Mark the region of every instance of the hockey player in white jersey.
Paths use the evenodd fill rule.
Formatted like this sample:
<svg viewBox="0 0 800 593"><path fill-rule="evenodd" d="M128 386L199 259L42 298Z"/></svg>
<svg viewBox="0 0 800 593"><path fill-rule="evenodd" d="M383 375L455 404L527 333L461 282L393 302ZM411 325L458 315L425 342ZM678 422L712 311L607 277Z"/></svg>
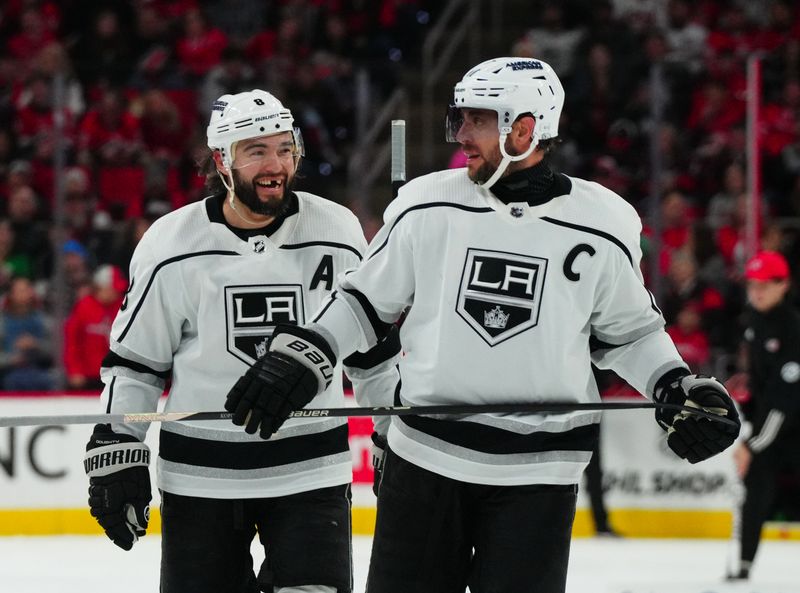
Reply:
<svg viewBox="0 0 800 593"><path fill-rule="evenodd" d="M102 366L104 406L108 413L154 412L167 380L171 376L166 411L221 410L231 384L262 355L277 323L303 324L331 293L336 275L358 264L367 245L358 221L348 209L291 187L302 152L302 139L289 110L267 91L255 90L222 97L214 103L208 131L210 188L217 190L211 197L161 217L142 238L131 261L130 288L112 327L110 351ZM162 423L156 475L162 495L161 593L279 592L304 593L350 592L352 585L350 517L351 458L346 418L298 418L281 426L259 423L255 413L245 432L227 422ZM147 426L139 425L97 425L87 447L86 467L90 477L90 510L112 540L127 551L146 530L150 495L147 447L142 442ZM396 360L400 342L392 335L374 349L343 360L357 394L384 390L390 400L397 381ZM309 390L285 404L275 392L272 404L299 408L313 399L315 407L343 406L342 363L326 368L326 388ZM257 578L249 549L256 532L267 553Z"/></svg>
<svg viewBox="0 0 800 593"><path fill-rule="evenodd" d="M663 318L641 278L639 238L641 223L632 206L603 186L552 171L545 156L556 136L565 93L550 65L532 58L499 58L475 66L456 86L448 121L449 139L459 142L467 158L467 168L437 172L408 182L385 213L385 224L373 241L359 269L345 276L331 299L306 327L281 327L255 369L285 357L319 375L339 358L374 345L407 309L400 334L404 351L394 403L405 406L531 402L598 402L591 364L614 370L642 393L660 402L701 407L733 421L731 425L660 408L655 415L673 451L694 464L730 446L738 433L738 416L724 387L714 379L692 375L663 329ZM472 593L563 593L578 483L598 434L600 414L591 410L557 414L475 414L471 416L404 416L391 418L379 492L377 522L367 586L367 593L462 593L468 585ZM265 410L280 382L250 371L232 391L228 403L242 417L251 409ZM264 415L262 422L280 422L280 415Z"/></svg>

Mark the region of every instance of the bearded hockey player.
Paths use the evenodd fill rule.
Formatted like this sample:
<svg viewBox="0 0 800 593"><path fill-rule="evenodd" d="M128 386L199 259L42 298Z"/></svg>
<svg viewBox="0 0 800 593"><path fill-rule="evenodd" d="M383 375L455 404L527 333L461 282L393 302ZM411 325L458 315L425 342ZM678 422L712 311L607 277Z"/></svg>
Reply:
<svg viewBox="0 0 800 593"><path fill-rule="evenodd" d="M347 275L309 325L278 327L266 354L228 395L228 409L236 411L240 423L252 409L270 426L282 419L271 403L284 381L296 376L306 377L292 393L304 401L300 387L325 388L322 371L353 351L367 349L378 342L403 312L408 310L400 333L404 351L394 404L410 406L502 402L599 402L590 364L615 371L642 393L660 402L697 406L732 421L728 424L660 408L655 415L674 453L695 464L729 447L738 433L738 415L724 387L716 379L692 375L664 330L664 319L641 279L639 237L642 225L632 206L602 186L553 171L545 157L556 137L565 94L556 73L542 60L499 57L471 69L456 86L447 122L448 139L459 143L467 159L467 168L437 172L408 182L385 213L385 222L358 270ZM379 491L377 523L367 585L367 593L454 593L458 592L563 593L578 483L598 434L599 412L577 411L546 415L401 416L392 418ZM293 361L279 379L256 370L288 359Z"/></svg>
<svg viewBox="0 0 800 593"><path fill-rule="evenodd" d="M144 235L134 254L130 270L130 287L112 328L110 350L103 364L103 399L107 413L154 412L168 377L172 377L165 410L220 410L234 381L262 356L277 324L303 324L332 292L335 276L358 264L367 245L357 219L347 208L291 187L304 149L290 111L268 92L255 90L221 97L213 106L208 132L210 185L215 195L160 218ZM352 475L346 418L301 418L279 425L253 413L245 432L227 422L162 423L157 470L162 499L161 593L245 592L338 593L351 591L350 483ZM146 425L97 425L86 449L91 511L113 542L127 551L146 531L151 490L148 472L149 451L143 441ZM343 360L356 391L380 401L383 387L389 404L397 381L396 356L400 352L396 333L372 350ZM343 406L342 363L333 362L325 370L325 382L292 399L293 408L313 400L316 407ZM257 532L267 556L257 579L249 549ZM285 360L258 369L258 374L293 372ZM276 411L285 405L276 395Z"/></svg>

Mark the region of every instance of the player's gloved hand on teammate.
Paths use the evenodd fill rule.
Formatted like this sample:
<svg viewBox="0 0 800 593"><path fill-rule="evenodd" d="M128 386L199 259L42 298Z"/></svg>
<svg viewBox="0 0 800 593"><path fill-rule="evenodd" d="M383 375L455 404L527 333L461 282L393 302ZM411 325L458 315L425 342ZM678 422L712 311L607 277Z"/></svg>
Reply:
<svg viewBox="0 0 800 593"><path fill-rule="evenodd" d="M89 479L89 504L91 512L107 535L116 545L125 550L130 550L139 538L145 535L149 519L149 505L151 498L151 488L149 472L150 451L148 447L133 436L113 432L109 424L97 424L86 447L84 467Z"/></svg>
<svg viewBox="0 0 800 593"><path fill-rule="evenodd" d="M374 431L371 436L372 444L371 448L372 464L374 474L373 479L373 492L377 498L379 492L385 461L385 455L388 444L385 436Z"/></svg>
<svg viewBox="0 0 800 593"><path fill-rule="evenodd" d="M686 459L693 464L707 459L729 447L738 436L741 424L737 410L725 387L713 377L689 374L685 369L676 369L664 375L657 383L654 392L655 402L674 404L696 408L715 414L733 421L734 425L716 421L687 412L661 408L656 409L655 415L658 423L667 433L667 445L680 457Z"/></svg>
<svg viewBox="0 0 800 593"><path fill-rule="evenodd" d="M233 423L245 427L246 433L253 434L258 431L262 439L269 439L290 416L292 412L300 410L330 385L336 364L336 358L330 346L322 335L297 325L277 325L270 340L267 353L256 361L250 369L240 378L227 395L225 409L233 414Z"/></svg>

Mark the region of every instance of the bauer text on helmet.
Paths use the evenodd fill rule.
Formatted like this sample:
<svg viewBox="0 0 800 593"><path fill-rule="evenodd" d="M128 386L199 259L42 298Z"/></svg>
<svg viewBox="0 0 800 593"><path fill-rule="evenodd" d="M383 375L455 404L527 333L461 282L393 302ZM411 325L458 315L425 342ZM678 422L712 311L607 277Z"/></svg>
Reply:
<svg viewBox="0 0 800 593"><path fill-rule="evenodd" d="M207 130L208 145L210 149L219 151L224 165L228 168L232 166L234 145L240 140L288 132L292 133L297 158L303 156L303 148L302 137L299 130L293 126L294 121L290 110L284 107L278 99L266 91L256 89L232 95L223 95L212 104L210 121Z"/></svg>

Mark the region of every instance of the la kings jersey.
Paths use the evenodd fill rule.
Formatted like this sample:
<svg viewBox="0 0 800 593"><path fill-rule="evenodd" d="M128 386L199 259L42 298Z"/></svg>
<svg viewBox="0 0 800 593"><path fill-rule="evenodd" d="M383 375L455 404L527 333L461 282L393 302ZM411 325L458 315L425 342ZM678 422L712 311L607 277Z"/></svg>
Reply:
<svg viewBox="0 0 800 593"><path fill-rule="evenodd" d="M616 371L642 393L651 394L655 383L666 371L685 365L664 330L664 320L641 279L639 238L641 223L633 208L614 193L597 184L560 175L564 193L536 207L516 202L505 204L470 181L464 169L433 173L406 184L385 214L385 225L370 245L365 262L342 281L335 297L315 319L313 327L336 341L340 352L371 345L383 324L395 321L404 309L410 308L400 331L404 354L400 364L401 383L396 392L396 405L471 404L551 401L592 402L600 400L589 363ZM388 433L389 446L400 456L424 468L461 481L501 485L576 483L589 459L601 417L597 411L551 415L515 415L483 414L457 418L404 416L393 418Z"/></svg>
<svg viewBox="0 0 800 593"><path fill-rule="evenodd" d="M157 220L138 244L131 263L130 287L112 328L109 352L103 370L105 408L109 413L154 412L168 376L172 378L165 411L222 411L229 388L266 349L267 340L277 323L303 323L331 292L335 276L358 263L367 244L356 217L346 208L305 192L296 192L297 212L286 217L274 233L241 239L223 221L219 195L182 208ZM289 419L268 442L225 420L161 424L157 475L160 489L177 494L213 498L247 498L280 496L349 482L352 478L346 418ZM308 407L336 407L344 404L340 379L312 401ZM359 378L379 390L381 367L372 373L359 369L352 377L356 391L360 391ZM113 429L144 437L146 425L114 425ZM341 362L335 376L341 376ZM397 377L391 376L392 389Z"/></svg>

